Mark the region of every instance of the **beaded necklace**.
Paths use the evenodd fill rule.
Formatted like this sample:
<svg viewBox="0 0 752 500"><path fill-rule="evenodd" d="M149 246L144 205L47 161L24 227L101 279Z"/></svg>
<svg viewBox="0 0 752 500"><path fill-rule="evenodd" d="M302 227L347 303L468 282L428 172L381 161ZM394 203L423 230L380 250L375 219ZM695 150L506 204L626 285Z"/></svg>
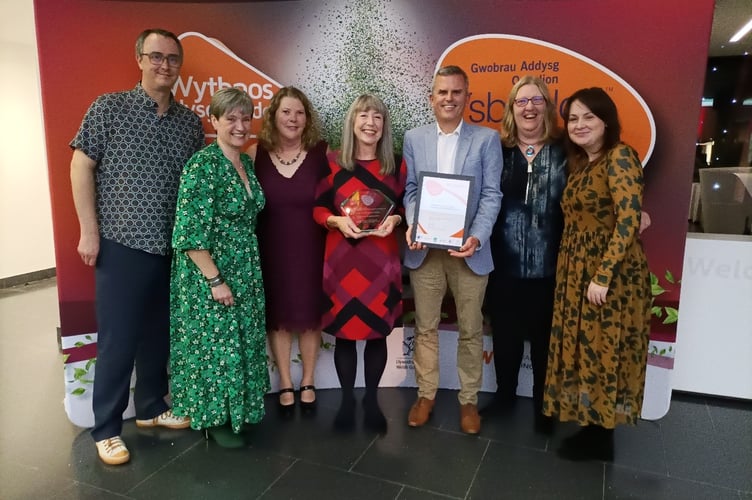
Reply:
<svg viewBox="0 0 752 500"><path fill-rule="evenodd" d="M294 164L297 162L301 155L303 150L301 146L297 154L292 160L286 161L280 157L278 153L275 150L274 154L277 160L282 164L286 166L289 166Z"/></svg>

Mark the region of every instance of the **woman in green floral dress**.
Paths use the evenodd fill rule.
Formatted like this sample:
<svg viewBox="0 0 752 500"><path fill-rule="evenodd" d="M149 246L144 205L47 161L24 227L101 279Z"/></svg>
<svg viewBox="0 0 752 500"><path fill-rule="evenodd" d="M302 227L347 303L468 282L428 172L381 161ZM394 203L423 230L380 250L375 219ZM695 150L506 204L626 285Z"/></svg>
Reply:
<svg viewBox="0 0 752 500"><path fill-rule="evenodd" d="M249 94L234 88L219 90L212 98L210 120L217 132L217 141L196 153L188 162L181 177L173 242L174 253L171 282L171 374L173 411L177 415L190 417L193 429L205 429L221 446L238 447L244 444L239 433L244 423L258 423L264 415L264 395L269 388L265 343L264 294L255 229L257 215L266 203L261 188L252 170L252 160L241 151L249 135L253 108Z"/></svg>
<svg viewBox="0 0 752 500"><path fill-rule="evenodd" d="M634 424L640 415L646 369L650 314L650 290L648 266L639 236L643 187L642 167L636 152L629 146L620 142L620 128L616 107L606 92L598 87L576 91L567 101L564 111L568 134L568 180L561 201L565 225L558 255L555 298L543 407L543 414L578 423L583 427L577 434L564 440L558 452L561 457L576 460L611 460L613 456L613 428L621 424Z"/></svg>

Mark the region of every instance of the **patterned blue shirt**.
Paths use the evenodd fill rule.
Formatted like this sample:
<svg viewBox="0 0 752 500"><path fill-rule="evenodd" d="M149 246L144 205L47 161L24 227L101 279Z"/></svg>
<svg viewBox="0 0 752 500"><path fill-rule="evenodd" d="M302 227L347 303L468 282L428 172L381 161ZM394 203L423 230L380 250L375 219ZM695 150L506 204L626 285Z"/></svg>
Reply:
<svg viewBox="0 0 752 500"><path fill-rule="evenodd" d="M183 168L190 157L204 145L204 135L200 119L186 107L172 100L167 112L161 116L157 113L158 104L138 85L132 90L102 95L93 102L70 146L81 151L97 163L95 176L96 190L96 208L100 236L131 248L165 256L170 250L179 181Z"/></svg>
<svg viewBox="0 0 752 500"><path fill-rule="evenodd" d="M560 203L567 179L565 150L560 143L548 143L541 149L532 162L532 172L527 174L528 161L518 147L503 147L504 167L501 178L501 189L503 193L502 205L491 236L491 246L496 272L509 277L528 279L555 276L558 251L563 229L563 215Z"/></svg>

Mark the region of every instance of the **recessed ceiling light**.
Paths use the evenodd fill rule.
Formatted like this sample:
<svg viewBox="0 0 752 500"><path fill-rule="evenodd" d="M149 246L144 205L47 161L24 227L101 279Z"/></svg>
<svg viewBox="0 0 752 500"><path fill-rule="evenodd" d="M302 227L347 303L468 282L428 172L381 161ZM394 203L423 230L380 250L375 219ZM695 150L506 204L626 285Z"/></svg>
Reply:
<svg viewBox="0 0 752 500"><path fill-rule="evenodd" d="M729 42L733 43L737 42L745 36L752 28L752 19L750 19L742 28L729 39Z"/></svg>

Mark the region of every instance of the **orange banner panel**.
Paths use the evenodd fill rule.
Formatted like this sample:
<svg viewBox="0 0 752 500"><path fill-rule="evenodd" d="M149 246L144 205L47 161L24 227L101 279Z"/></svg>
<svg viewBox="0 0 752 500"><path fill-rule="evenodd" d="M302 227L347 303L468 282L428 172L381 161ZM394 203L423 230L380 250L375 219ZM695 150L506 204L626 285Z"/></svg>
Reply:
<svg viewBox="0 0 752 500"><path fill-rule="evenodd" d="M511 35L485 34L466 38L455 42L444 52L437 66L456 65L464 69L470 78L470 100L464 117L469 122L498 129L511 88L522 77L529 74L539 77L545 81L561 114L565 99L577 90L584 87L602 87L616 103L622 127L622 140L637 150L644 166L648 161L655 145L655 125L653 117L645 102L637 91L616 74L597 62L566 48L535 39Z"/></svg>

